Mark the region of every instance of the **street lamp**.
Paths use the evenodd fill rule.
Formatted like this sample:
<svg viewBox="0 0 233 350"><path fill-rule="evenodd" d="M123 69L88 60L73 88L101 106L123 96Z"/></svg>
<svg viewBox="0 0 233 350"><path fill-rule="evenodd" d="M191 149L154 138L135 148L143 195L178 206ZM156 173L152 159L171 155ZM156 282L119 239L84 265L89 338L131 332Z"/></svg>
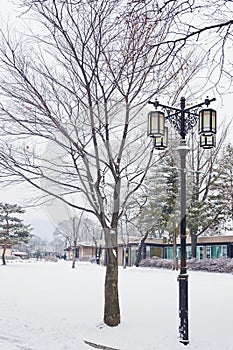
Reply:
<svg viewBox="0 0 233 350"><path fill-rule="evenodd" d="M154 139L154 147L157 149L164 149L167 145L168 128L165 126L164 121L168 120L173 127L174 127L181 137L180 143L177 149L180 156L180 181L181 185L180 192L180 230L181 250L180 273L178 276L179 288L179 312L180 324L179 326L180 342L185 345L189 344L188 322L188 277L186 263L186 156L190 150L186 142L186 136L189 130L191 130L196 124L199 119L198 132L200 135L200 146L205 149L209 149L215 147L216 121L216 111L208 107L210 103L216 100L215 98L211 99L207 97L204 102L190 107L186 108L185 98L183 96L180 101L180 108L177 108L164 105L155 100L155 102L149 101L148 103L154 105L156 111L148 113L148 129L147 134ZM157 111L158 106L166 112L166 117L163 112ZM208 106L204 109L200 108L205 105Z"/></svg>
<svg viewBox="0 0 233 350"><path fill-rule="evenodd" d="M161 150L164 150L168 145L168 127L165 126L164 129L164 135L156 137L152 137L154 138L154 148Z"/></svg>
<svg viewBox="0 0 233 350"><path fill-rule="evenodd" d="M153 137L159 137L163 135L164 135L165 121L165 115L163 112L157 111L151 111L148 115L148 136Z"/></svg>

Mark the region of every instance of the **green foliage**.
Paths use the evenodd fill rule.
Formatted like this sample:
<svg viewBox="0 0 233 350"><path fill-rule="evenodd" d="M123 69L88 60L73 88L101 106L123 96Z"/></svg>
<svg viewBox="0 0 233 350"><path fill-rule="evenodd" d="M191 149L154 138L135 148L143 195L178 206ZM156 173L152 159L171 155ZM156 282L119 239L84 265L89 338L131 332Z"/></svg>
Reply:
<svg viewBox="0 0 233 350"><path fill-rule="evenodd" d="M27 243L30 237L30 233L32 229L30 225L25 225L22 220L13 214L22 214L25 212L21 207L16 204L0 203L0 245L15 245L21 243Z"/></svg>
<svg viewBox="0 0 233 350"><path fill-rule="evenodd" d="M212 217L213 215L217 216L217 228L215 225L215 230L218 230L218 228L226 228L226 224L233 219L233 146L228 144L223 151L221 159L217 165L215 171L215 181L211 184L210 189L209 201L211 201L211 205L210 210L212 213Z"/></svg>
<svg viewBox="0 0 233 350"><path fill-rule="evenodd" d="M162 236L165 231L172 232L177 224L179 214L177 208L177 203L179 192L178 186L179 180L178 172L173 155L169 153L163 159L157 167L153 169L151 174L145 184L147 200L145 205L142 209L138 218L139 224L146 230L151 228L152 234Z"/></svg>
<svg viewBox="0 0 233 350"><path fill-rule="evenodd" d="M198 174L199 182L194 182L192 201L188 209L187 224L190 231L193 234L199 235L203 233L213 234L220 233L221 229L224 228L225 223L232 219L233 197L233 149L231 145L227 145L222 151L219 159L216 159L210 169L210 172L206 175L205 173L205 181L200 181L201 175L203 174ZM211 163L211 157L208 162Z"/></svg>

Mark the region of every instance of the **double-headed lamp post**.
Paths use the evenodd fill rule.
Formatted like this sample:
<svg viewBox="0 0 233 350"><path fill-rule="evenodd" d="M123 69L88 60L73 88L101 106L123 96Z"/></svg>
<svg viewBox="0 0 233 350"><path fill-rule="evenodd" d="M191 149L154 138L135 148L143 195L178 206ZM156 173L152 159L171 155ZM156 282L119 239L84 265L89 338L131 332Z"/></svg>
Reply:
<svg viewBox="0 0 233 350"><path fill-rule="evenodd" d="M176 130L181 138L180 143L177 149L180 156L180 234L181 250L180 273L178 276L179 288L179 314L180 322L179 326L180 342L186 345L189 343L188 320L188 277L186 263L186 155L190 150L186 142L186 136L189 130L193 129L199 119L198 131L200 138L200 146L205 149L209 149L215 147L216 125L216 111L210 108L209 109L209 104L217 99L210 99L207 97L203 103L197 104L186 108L186 101L183 96L180 101L180 108L177 108L164 105L155 100L154 102L150 101L147 103L154 105L156 111L151 111L148 115L148 136L152 137L154 141L154 148L162 150L166 148L168 143L168 127L164 125L167 119ZM166 112L166 117L163 111L158 110L159 107ZM207 108L201 109L205 104Z"/></svg>

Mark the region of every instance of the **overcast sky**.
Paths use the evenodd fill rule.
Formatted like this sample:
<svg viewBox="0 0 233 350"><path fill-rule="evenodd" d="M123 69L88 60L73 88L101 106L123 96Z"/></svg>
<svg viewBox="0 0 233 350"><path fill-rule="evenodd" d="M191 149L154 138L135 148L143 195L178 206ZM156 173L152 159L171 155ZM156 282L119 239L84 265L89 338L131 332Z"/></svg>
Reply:
<svg viewBox="0 0 233 350"><path fill-rule="evenodd" d="M29 208L26 210L26 214L21 217L25 219L25 222L30 223L34 228L33 233L38 235L43 238L52 239L52 234L57 224L61 218L67 218L67 214L66 210L62 204L55 208L44 207L36 208ZM16 187L13 189L1 190L1 201L12 203L16 203L24 205L25 199L29 199L33 192L29 190L28 185L23 187ZM21 29L21 21L14 10L13 2L17 4L17 0L1 0L1 4L0 17L1 23L8 21L10 26L12 25L16 28ZM213 107L213 108L217 109L218 117L218 123L225 118L229 121L233 116L231 103L233 95L223 96L222 102L219 98ZM231 133L231 138L233 135L233 133ZM203 96L203 99L207 96ZM146 119L146 113L145 116Z"/></svg>

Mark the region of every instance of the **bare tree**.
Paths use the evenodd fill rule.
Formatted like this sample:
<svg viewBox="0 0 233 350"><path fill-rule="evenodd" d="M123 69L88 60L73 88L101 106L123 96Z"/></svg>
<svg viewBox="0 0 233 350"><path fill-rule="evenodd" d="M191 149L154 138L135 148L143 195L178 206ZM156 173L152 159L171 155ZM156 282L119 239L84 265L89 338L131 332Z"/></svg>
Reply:
<svg viewBox="0 0 233 350"><path fill-rule="evenodd" d="M147 100L158 94L170 99L183 91L188 91L188 83L199 70L203 58L202 54L185 45L190 39L204 30L185 26L185 37L177 35L182 25L182 15L190 14L195 8L193 3L188 1L168 1L163 4L153 1L135 1L47 0L23 0L26 18L33 14L43 32L36 31L22 40L10 37L9 32L1 31L0 61L1 113L1 131L0 164L2 169L1 178L6 181L25 181L44 193L44 203L49 197L57 198L67 205L94 215L99 221L102 227L107 249L107 264L105 286L104 322L111 327L120 324L120 313L118 291L117 238L119 218L123 215L128 200L140 187L152 162L153 150L148 149L149 145L145 135L145 121L141 111ZM229 28L231 22L219 23L218 28Z"/></svg>
<svg viewBox="0 0 233 350"><path fill-rule="evenodd" d="M75 264L77 257L77 253L78 245L82 242L90 242L95 244L96 250L96 257L100 252L100 247L98 247L97 239L101 239L99 227L97 228L96 223L89 218L84 216L84 212L80 212L82 213L78 215L74 215L68 219L60 222L59 223L54 232L54 236L62 236L65 240L66 247L68 244L72 250L72 268L75 268Z"/></svg>
<svg viewBox="0 0 233 350"><path fill-rule="evenodd" d="M56 235L62 235L69 244L73 251L72 258L72 268L75 268L76 256L77 246L79 238L81 241L81 234L82 236L81 229L83 216L83 212L82 212L79 217L75 216L74 216L69 220L67 220L60 222L54 233Z"/></svg>

